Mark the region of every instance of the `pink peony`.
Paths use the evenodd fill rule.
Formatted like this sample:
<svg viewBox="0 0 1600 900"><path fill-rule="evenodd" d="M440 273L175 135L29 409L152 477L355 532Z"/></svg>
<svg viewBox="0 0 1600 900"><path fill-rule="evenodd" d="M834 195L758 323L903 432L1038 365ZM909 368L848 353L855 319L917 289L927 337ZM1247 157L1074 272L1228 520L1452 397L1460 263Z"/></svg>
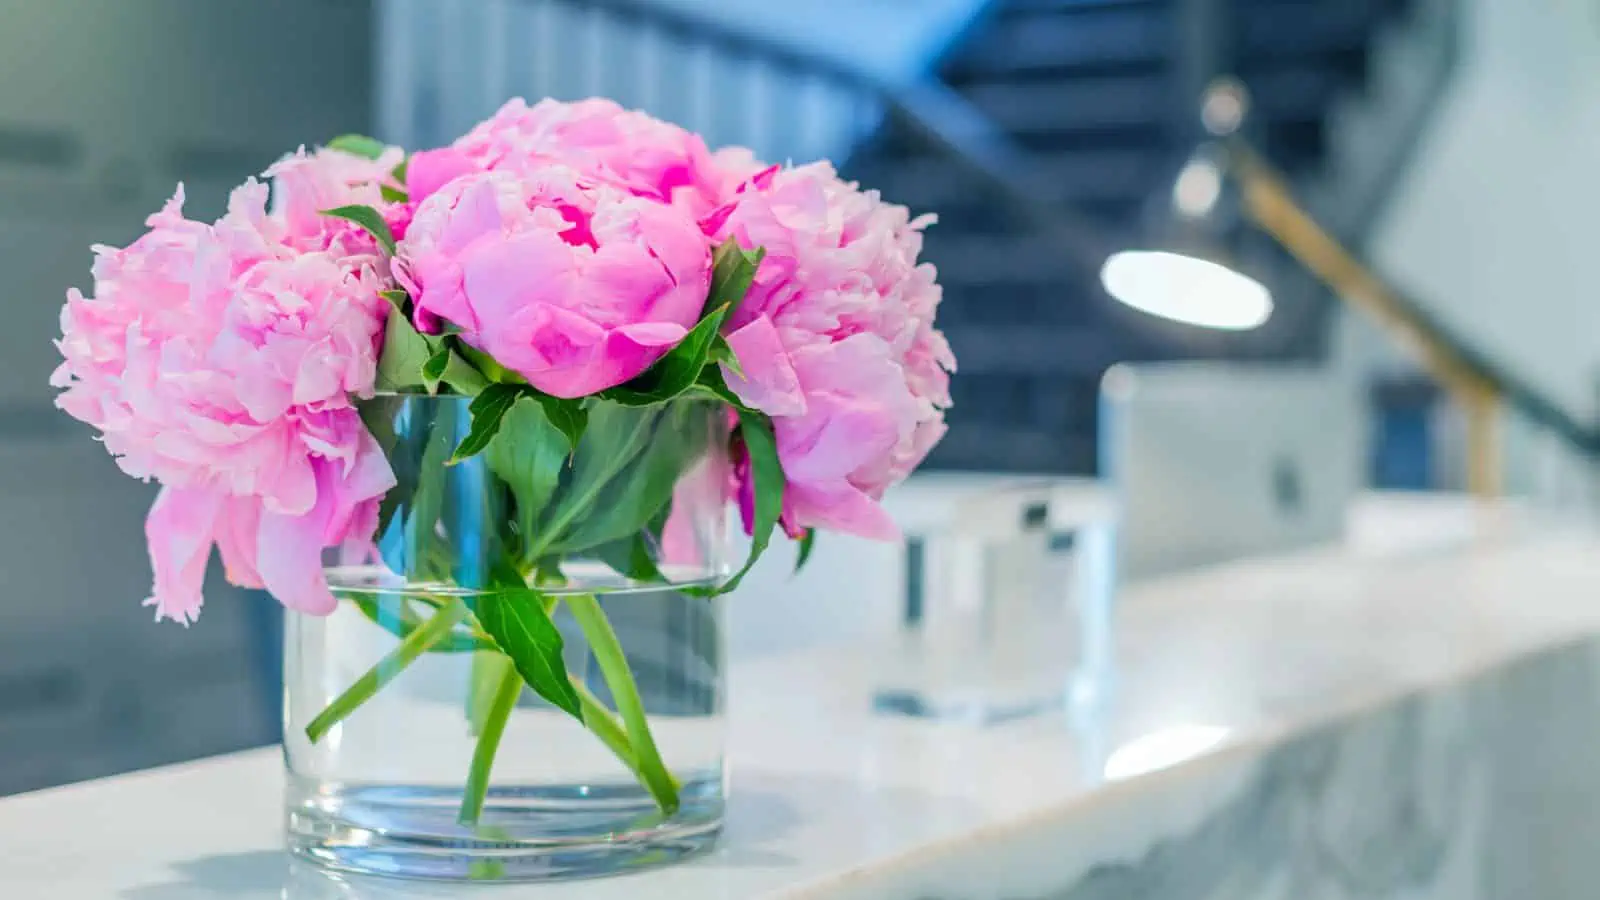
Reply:
<svg viewBox="0 0 1600 900"><path fill-rule="evenodd" d="M531 107L517 97L448 148L416 153L408 166L408 184L414 200L421 200L454 178L475 171L507 171L521 175L534 175L553 163L569 167L590 181L615 185L637 196L679 206L697 219L720 205L759 168L749 152L735 147L712 154L700 136L641 112L626 110L611 100L597 98L571 103L545 99Z"/></svg>
<svg viewBox="0 0 1600 900"><path fill-rule="evenodd" d="M317 613L331 612L335 602L320 572L323 548L372 535L377 500L394 482L386 461L351 405L350 394L370 395L386 304L377 294L385 285L383 259L362 251L347 234L317 234L291 200L282 217L267 215L267 187L252 180L234 191L227 214L211 226L182 217L183 190L148 220L150 231L126 248L96 247L94 297L69 291L58 346L65 360L52 377L62 409L99 430L109 451L126 472L164 485L146 523L156 585L149 600L159 616L189 622L198 615L205 564L213 544L218 545L230 579L241 586L264 587L290 607ZM323 249L299 250L300 240Z"/></svg>
<svg viewBox="0 0 1600 900"><path fill-rule="evenodd" d="M406 157L400 147L390 147L375 160L323 147L308 155L303 148L277 162L264 173L273 181L273 215L284 223L286 241L299 249L326 249L329 243L340 239L372 245L372 239L357 226L343 219L322 215L323 210L349 205L365 205L389 213L391 220L405 216L404 205L387 202L382 195L382 186L399 187L390 173Z"/></svg>
<svg viewBox="0 0 1600 900"><path fill-rule="evenodd" d="M461 327L463 338L550 395L572 398L591 394L636 377L683 338L701 314L710 282L710 249L697 224L686 212L587 181L571 169L549 165L532 174L488 173L455 178L420 204L395 257L396 275L414 296L420 328L436 331L441 318Z"/></svg>
<svg viewBox="0 0 1600 900"><path fill-rule="evenodd" d="M827 162L763 173L709 220L719 239L731 236L746 248L764 247L767 253L748 295L728 326L728 339L742 365L744 378L724 368L725 379L742 401L771 415L788 484L782 522L791 535L809 527L824 527L875 539L894 539L899 531L879 503L886 489L906 477L944 434L943 410L950 402L948 383L955 361L934 320L940 295L932 265L916 263L928 217L911 220L906 209L840 180ZM747 478L739 487L748 520L750 502Z"/></svg>

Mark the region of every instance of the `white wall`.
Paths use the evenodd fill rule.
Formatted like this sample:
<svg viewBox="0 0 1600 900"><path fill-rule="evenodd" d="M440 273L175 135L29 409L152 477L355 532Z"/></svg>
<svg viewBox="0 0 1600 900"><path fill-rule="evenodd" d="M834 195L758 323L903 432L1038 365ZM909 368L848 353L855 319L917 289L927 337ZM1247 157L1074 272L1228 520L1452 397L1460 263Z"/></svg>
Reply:
<svg viewBox="0 0 1600 900"><path fill-rule="evenodd" d="M1600 254L1600 10L1589 0L1471 0L1461 74L1371 247L1380 268L1438 309L1451 324L1558 399L1575 415L1593 415L1600 368L1600 290L1595 283Z"/></svg>

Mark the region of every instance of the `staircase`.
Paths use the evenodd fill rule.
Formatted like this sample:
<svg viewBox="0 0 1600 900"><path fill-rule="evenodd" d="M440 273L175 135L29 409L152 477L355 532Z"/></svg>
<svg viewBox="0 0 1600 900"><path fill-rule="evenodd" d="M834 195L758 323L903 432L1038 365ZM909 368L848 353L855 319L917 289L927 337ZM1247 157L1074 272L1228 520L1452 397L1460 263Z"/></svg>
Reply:
<svg viewBox="0 0 1600 900"><path fill-rule="evenodd" d="M1307 284L1275 283L1280 320L1257 333L1225 335L1169 326L1120 309L1100 292L1097 269L1071 258L1037 230L1017 224L943 154L891 125L848 160L848 174L917 210L938 210L942 222L928 233L926 256L938 265L947 298L940 314L961 364L949 436L929 461L934 467L1082 473L1094 471L1096 397L1101 373L1116 361L1206 357L1308 360L1323 354L1330 299ZM1039 200L1095 222L1113 242L1137 240L1196 139L1194 92L1185 79L1185 11L1181 0L1001 0L941 68L940 77L1026 156L1042 190ZM1251 89L1253 138L1265 155L1299 183L1313 183L1330 165L1330 113L1363 107L1374 41L1409 13L1405 0L1236 0L1219 24L1223 67ZM1257 234L1254 254L1270 259L1281 254ZM1316 181L1327 197L1337 199L1337 180Z"/></svg>
<svg viewBox="0 0 1600 900"><path fill-rule="evenodd" d="M601 93L703 132L713 144L745 143L769 159L835 158L847 175L920 212L937 211L941 222L927 233L925 258L938 265L947 296L940 315L960 361L950 433L929 461L934 467L1080 474L1094 471L1098 379L1113 362L1184 358L1315 360L1326 355L1330 298L1261 234L1240 234L1234 250L1270 277L1278 308L1266 327L1247 333L1210 332L1159 321L1113 304L1097 285L1100 256L1062 239L1064 231L1090 236L1100 252L1136 245L1168 197L1172 179L1198 141L1196 99L1209 73L1239 75L1254 95L1249 137L1316 202L1313 211L1357 242L1404 163L1453 65L1455 0L992 0L921 84L887 83L864 69L655 0L476 0L443 17L436 0L388 0L379 45L390 48L381 77L386 138L420 147L446 140L514 94L571 99ZM447 66L425 66L407 42L448 30Z"/></svg>

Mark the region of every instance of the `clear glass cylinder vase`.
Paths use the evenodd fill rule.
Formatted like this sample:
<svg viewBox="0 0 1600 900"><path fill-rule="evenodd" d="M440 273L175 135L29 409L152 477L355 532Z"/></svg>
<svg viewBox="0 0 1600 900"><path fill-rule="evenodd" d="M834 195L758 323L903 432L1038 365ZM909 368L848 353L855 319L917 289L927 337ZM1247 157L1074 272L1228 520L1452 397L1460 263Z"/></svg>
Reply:
<svg viewBox="0 0 1600 900"><path fill-rule="evenodd" d="M473 431L467 398L400 395L370 400L362 415L386 452L399 484L384 501L374 548L346 548L331 557L325 573L339 602L331 616L292 614L286 631L286 822L291 853L336 870L443 880L519 880L596 876L670 861L709 847L720 830L724 803L724 617L711 589L727 570L722 485L727 482L724 411L710 403L684 400L640 409L590 401L581 440L561 452L534 397L519 399L486 449L461 461L449 459Z"/></svg>

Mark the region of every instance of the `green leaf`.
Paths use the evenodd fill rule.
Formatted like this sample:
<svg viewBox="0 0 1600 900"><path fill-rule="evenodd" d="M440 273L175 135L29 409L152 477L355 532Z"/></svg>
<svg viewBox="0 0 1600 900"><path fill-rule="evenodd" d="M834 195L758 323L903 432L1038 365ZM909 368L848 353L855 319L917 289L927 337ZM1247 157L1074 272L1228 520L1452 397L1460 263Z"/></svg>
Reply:
<svg viewBox="0 0 1600 900"><path fill-rule="evenodd" d="M509 487L515 500L517 524L524 548L528 547L539 521L556 490L572 449L566 435L548 420L543 406L530 395L520 395L503 419L500 428L484 451L484 458L491 472ZM535 561L525 556L522 561L526 564Z"/></svg>
<svg viewBox="0 0 1600 900"><path fill-rule="evenodd" d="M396 165L391 171L391 175L399 184L404 185L407 183L407 179L409 160L409 156Z"/></svg>
<svg viewBox="0 0 1600 900"><path fill-rule="evenodd" d="M335 150L370 160L376 160L381 157L387 148L383 142L368 136L357 134L345 134L334 138L325 145L328 149Z"/></svg>
<svg viewBox="0 0 1600 900"><path fill-rule="evenodd" d="M378 362L376 386L379 391L413 391L427 386L423 370L435 352L434 341L417 331L398 308L390 311L386 322L384 346Z"/></svg>
<svg viewBox="0 0 1600 900"><path fill-rule="evenodd" d="M659 409L637 409L606 402L598 402L589 410L583 445L574 451L571 476L565 485L558 503L542 521L536 543L535 556L570 548L563 539L568 532L581 527L584 521L606 512L599 505L600 495L610 482L629 467L651 441L656 423L661 414ZM640 522L649 520L647 514Z"/></svg>
<svg viewBox="0 0 1600 900"><path fill-rule="evenodd" d="M585 441L576 458L573 473L555 515L543 525L547 552L572 554L631 537L651 523L667 508L678 480L705 454L710 436L702 403L682 401L642 410L601 403L595 406Z"/></svg>
<svg viewBox="0 0 1600 900"><path fill-rule="evenodd" d="M457 353L451 353L443 373L442 382L457 393L466 396L475 396L490 385L488 380L477 370L460 357Z"/></svg>
<svg viewBox="0 0 1600 900"><path fill-rule="evenodd" d="M600 397L627 406L647 406L666 402L685 392L698 380L707 363L709 353L728 311L728 306L723 305L708 314L675 346L639 376L623 385L601 392Z"/></svg>
<svg viewBox="0 0 1600 900"><path fill-rule="evenodd" d="M436 393L447 366L453 355L448 346L441 345L424 364L421 371L423 383L430 395Z"/></svg>
<svg viewBox="0 0 1600 900"><path fill-rule="evenodd" d="M380 502L376 538L382 539L398 507L409 500L417 485L415 466L405 465L405 460L396 459L395 448L397 444L394 422L396 397L376 397L360 401L355 405L362 422L389 460L396 482L384 495Z"/></svg>
<svg viewBox="0 0 1600 900"><path fill-rule="evenodd" d="M529 588L506 587L480 597L476 603L476 613L480 625L510 659L523 679L539 696L581 721L582 717L580 701L569 679L563 658L563 638L545 609L545 599L539 592ZM514 568L501 573L501 579L508 580L515 575Z"/></svg>
<svg viewBox="0 0 1600 900"><path fill-rule="evenodd" d="M810 558L814 547L816 532L814 528L806 528L798 542L799 546L797 559L794 569L794 573L798 574L806 565Z"/></svg>
<svg viewBox="0 0 1600 900"><path fill-rule="evenodd" d="M730 237L714 251L712 279L705 310L713 310L726 305L729 309L729 316L741 304L753 281L765 253L764 247L749 251L743 249Z"/></svg>
<svg viewBox="0 0 1600 900"><path fill-rule="evenodd" d="M719 333L713 340L708 356L708 362L724 366L736 376L743 378L744 372L735 352L724 336Z"/></svg>
<svg viewBox="0 0 1600 900"><path fill-rule="evenodd" d="M470 404L471 423L469 432L446 464L455 465L483 451L498 431L505 415L515 403L522 389L512 385L488 385Z"/></svg>
<svg viewBox="0 0 1600 900"><path fill-rule="evenodd" d="M451 568L457 560L447 531L439 527L445 509L447 472L444 466L455 443L454 416L434 403L410 410L419 421L413 421L412 428L427 429L427 437L419 455L413 442L386 452L398 480L404 483L408 477L414 480L415 488L408 496L402 495L403 532L393 542L379 542L390 570L424 581L451 578ZM405 398L395 398L396 403L406 403Z"/></svg>
<svg viewBox="0 0 1600 900"><path fill-rule="evenodd" d="M430 394L436 393L441 382L456 393L465 396L475 396L490 384L482 374L462 359L451 347L451 342L441 339L435 339L436 350L423 366L422 375L424 385Z"/></svg>
<svg viewBox="0 0 1600 900"><path fill-rule="evenodd" d="M707 367L689 393L694 396L725 403L736 408L742 405L740 400L728 387L721 371L716 367Z"/></svg>
<svg viewBox="0 0 1600 900"><path fill-rule="evenodd" d="M348 205L326 210L321 210L322 214L348 220L360 226L371 234L390 255L394 254L396 246L395 240L389 227L379 212L371 206L363 205Z"/></svg>
<svg viewBox="0 0 1600 900"><path fill-rule="evenodd" d="M409 295L404 290L398 289L380 291L380 296L390 303L392 307L403 315L408 315L408 305L410 301Z"/></svg>
<svg viewBox="0 0 1600 900"><path fill-rule="evenodd" d="M526 379L516 372L501 365L489 355L462 342L458 350L467 361L490 382L502 384L527 384Z"/></svg>
<svg viewBox="0 0 1600 900"><path fill-rule="evenodd" d="M761 413L738 407L739 434L749 454L754 491L754 513L750 553L743 567L716 591L720 594L734 591L768 546L781 514L786 481L778 453L771 421Z"/></svg>
<svg viewBox="0 0 1600 900"><path fill-rule="evenodd" d="M629 537L597 546L591 552L619 575L641 583L663 583L667 580L662 574L652 553L649 532L644 528Z"/></svg>
<svg viewBox="0 0 1600 900"><path fill-rule="evenodd" d="M408 202L409 196L406 191L387 185L380 185L380 195L385 201L393 203L403 203Z"/></svg>
<svg viewBox="0 0 1600 900"><path fill-rule="evenodd" d="M583 398L570 399L558 398L540 393L534 395L543 410L548 421L558 429L566 438L570 447L576 449L586 428L589 414L583 405Z"/></svg>

